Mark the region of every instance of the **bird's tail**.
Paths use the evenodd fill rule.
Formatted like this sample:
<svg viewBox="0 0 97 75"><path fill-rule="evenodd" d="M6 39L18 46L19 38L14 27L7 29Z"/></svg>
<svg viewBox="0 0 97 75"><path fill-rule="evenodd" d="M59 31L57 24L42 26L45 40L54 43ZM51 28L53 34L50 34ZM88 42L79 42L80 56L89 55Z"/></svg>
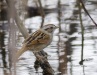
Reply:
<svg viewBox="0 0 97 75"><path fill-rule="evenodd" d="M27 51L26 47L24 46L23 45L21 49L17 51L15 58L15 61L17 61L20 56L26 51Z"/></svg>

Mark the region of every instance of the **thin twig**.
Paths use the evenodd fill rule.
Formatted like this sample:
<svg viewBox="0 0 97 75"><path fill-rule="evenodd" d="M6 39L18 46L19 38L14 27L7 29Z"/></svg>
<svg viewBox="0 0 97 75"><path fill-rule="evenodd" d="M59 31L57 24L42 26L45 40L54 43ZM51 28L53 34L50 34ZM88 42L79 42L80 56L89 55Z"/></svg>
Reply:
<svg viewBox="0 0 97 75"><path fill-rule="evenodd" d="M83 64L83 56L84 52L83 54L84 46L84 28L82 20L81 7L81 5L79 1L78 1L79 13L80 22L82 35L82 44L81 55L81 59L80 64Z"/></svg>
<svg viewBox="0 0 97 75"><path fill-rule="evenodd" d="M60 0L58 1L58 5L59 11L58 9L58 14L59 26L59 31L61 31L61 10L60 12L61 7Z"/></svg>
<svg viewBox="0 0 97 75"><path fill-rule="evenodd" d="M45 14L43 9L42 4L40 0L38 0L39 6L40 4L40 10L39 8L40 12L41 17L42 15L42 20L40 28L41 27L43 27Z"/></svg>
<svg viewBox="0 0 97 75"><path fill-rule="evenodd" d="M90 18L95 25L96 27L97 25L97 24L90 15L86 8L85 8L84 4L82 0L79 0L79 1L81 4L84 10Z"/></svg>

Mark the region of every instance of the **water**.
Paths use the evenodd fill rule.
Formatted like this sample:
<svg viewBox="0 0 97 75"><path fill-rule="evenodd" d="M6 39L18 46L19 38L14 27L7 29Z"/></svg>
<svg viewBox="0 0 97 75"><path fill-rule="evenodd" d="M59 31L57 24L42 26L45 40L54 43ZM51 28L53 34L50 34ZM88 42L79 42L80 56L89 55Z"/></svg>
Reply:
<svg viewBox="0 0 97 75"><path fill-rule="evenodd" d="M71 1L65 0L61 0L61 21L59 22L57 18L58 17L57 12L48 10L50 11L48 12L55 12L52 14L48 14L46 17L47 21L46 19L45 24L49 22L49 23L53 23L56 24L60 23L61 27L61 29L59 30L57 29L54 34L54 37L52 42L48 47L44 49L48 54L49 55L48 58L50 64L54 70L55 71L55 75L96 75L97 73L97 66L96 68L97 62L97 50L96 52L97 46L96 48L97 44L97 31L96 27L92 22L90 19L82 9L83 22L85 31L84 37L84 57L83 55L84 60L83 65L80 65L79 63L81 60L81 29L79 19L78 8L76 3L78 2L75 0L69 0ZM17 67L16 71L17 75L37 75L42 75L42 71L40 67L38 72L38 74L36 72L33 66L34 66L35 57L34 56L32 52L28 51L22 55L20 59L17 63L16 67ZM0 39L4 40L4 43L2 48L1 46L0 53L0 75L8 75L10 71L9 68L8 63L9 65L8 54L7 46L8 40L8 33L5 33L5 39L4 37L0 38ZM97 8L97 1L95 0L87 0L83 3L85 3L85 6L89 12L92 17L95 21L96 23L97 17L97 12L96 14ZM36 21L35 22L33 17L33 20L30 19L31 24L36 24L40 25L39 24L41 21L39 21L39 23ZM19 43L17 46L20 48L21 46L21 42L24 40L20 40L23 38L20 38ZM33 27L34 26L29 24L28 27L29 28ZM34 19L36 20L36 18L41 19L38 17L37 17ZM31 31L35 31L37 28L35 30L31 30ZM4 48L4 44L6 45ZM52 7L54 7L53 5ZM48 8L50 8L49 6ZM1 37L1 33L0 35ZM56 4L55 5L56 7Z"/></svg>

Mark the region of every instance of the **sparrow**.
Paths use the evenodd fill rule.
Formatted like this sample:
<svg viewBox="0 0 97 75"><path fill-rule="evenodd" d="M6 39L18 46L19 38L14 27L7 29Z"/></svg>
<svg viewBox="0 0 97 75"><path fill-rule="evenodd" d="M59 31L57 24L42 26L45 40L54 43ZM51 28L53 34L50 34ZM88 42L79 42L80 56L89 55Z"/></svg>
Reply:
<svg viewBox="0 0 97 75"><path fill-rule="evenodd" d="M48 44L49 46L52 41L53 35L54 30L58 28L58 27L53 24L47 24L49 25L45 25L41 28L36 31L30 35L24 40L23 45L21 49L17 51L16 55L16 59L18 59L25 51L30 50L34 52L34 51L37 52L41 51L42 50L48 46Z"/></svg>

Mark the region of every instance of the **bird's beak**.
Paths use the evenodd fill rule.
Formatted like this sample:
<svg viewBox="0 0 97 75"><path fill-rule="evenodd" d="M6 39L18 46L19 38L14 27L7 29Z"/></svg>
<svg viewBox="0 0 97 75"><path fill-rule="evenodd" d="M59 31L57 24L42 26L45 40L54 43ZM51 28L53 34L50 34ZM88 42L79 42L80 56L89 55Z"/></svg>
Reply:
<svg viewBox="0 0 97 75"><path fill-rule="evenodd" d="M56 29L60 27L58 26L56 26Z"/></svg>

